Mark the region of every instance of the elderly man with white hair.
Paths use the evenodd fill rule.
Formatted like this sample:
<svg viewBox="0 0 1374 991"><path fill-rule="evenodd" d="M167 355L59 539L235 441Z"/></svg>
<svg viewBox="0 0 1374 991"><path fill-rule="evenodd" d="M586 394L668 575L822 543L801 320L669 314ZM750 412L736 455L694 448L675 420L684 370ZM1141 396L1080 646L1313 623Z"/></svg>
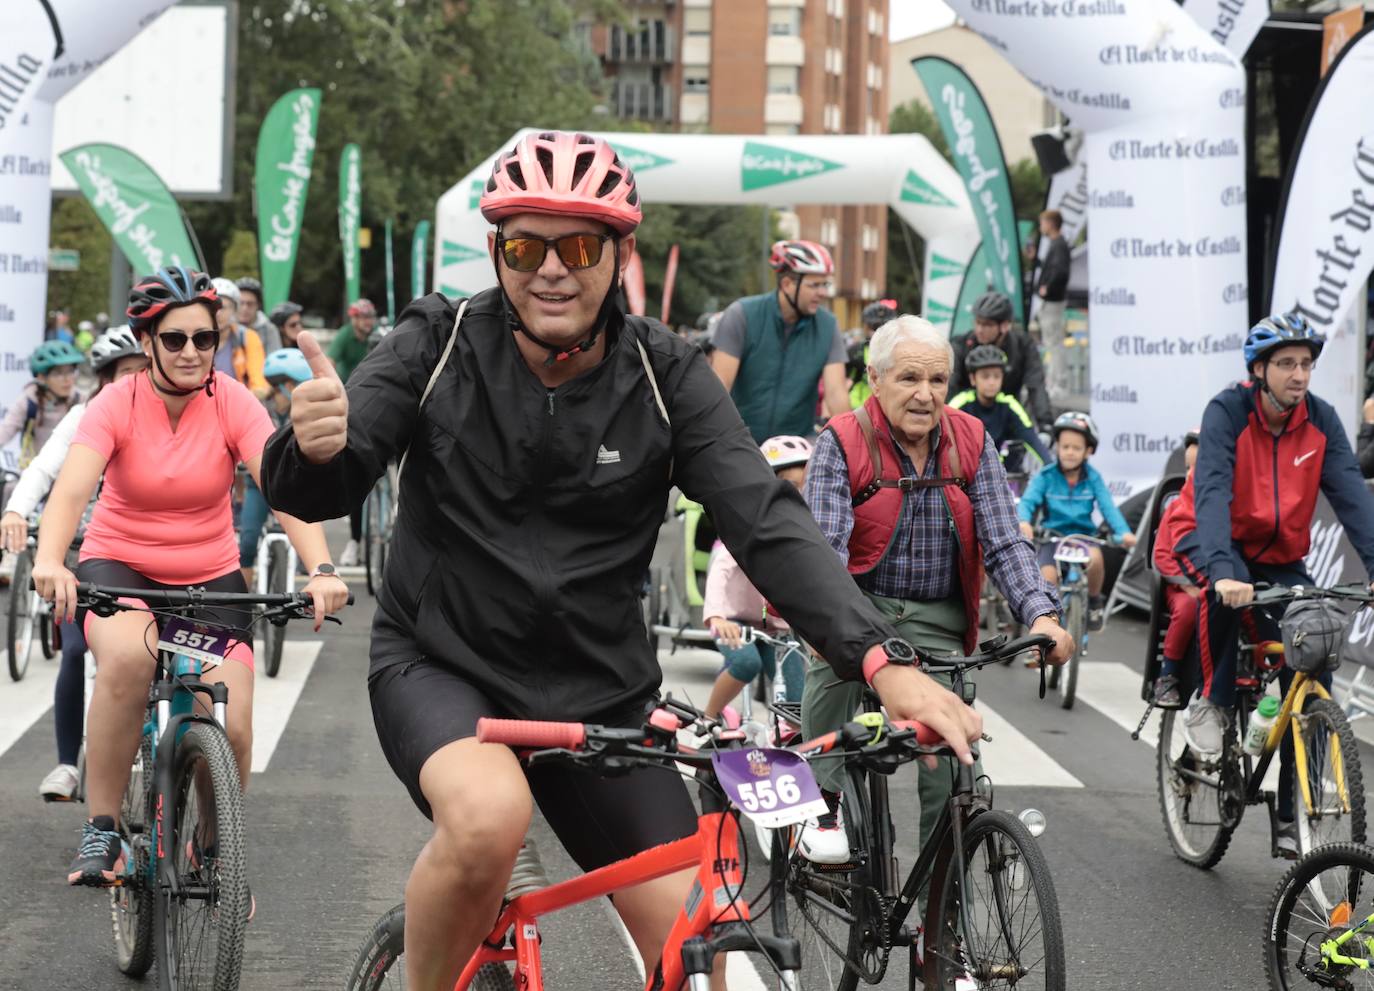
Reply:
<svg viewBox="0 0 1374 991"><path fill-rule="evenodd" d="M934 653L969 654L976 647L979 603L984 565L1029 632L1055 638L1050 663L1061 663L1072 654L1073 640L1058 624L1059 605L1054 589L1042 579L1031 545L1022 537L998 453L976 418L946 406L953 356L949 342L924 319L907 315L885 323L872 338L867 372L872 394L860 408L833 418L817 440L803 491L820 528L868 599L906 640ZM858 709L862 695L861 684L837 682L829 666L816 660L808 670L803 701L803 731L808 738L838 728ZM831 769L817 769L833 812L802 832L801 853L817 863L844 863L849 856L844 831L835 818L841 776ZM951 767L920 771L921 843L930 836L950 789ZM879 685L884 673L880 667L864 672L871 684Z"/></svg>

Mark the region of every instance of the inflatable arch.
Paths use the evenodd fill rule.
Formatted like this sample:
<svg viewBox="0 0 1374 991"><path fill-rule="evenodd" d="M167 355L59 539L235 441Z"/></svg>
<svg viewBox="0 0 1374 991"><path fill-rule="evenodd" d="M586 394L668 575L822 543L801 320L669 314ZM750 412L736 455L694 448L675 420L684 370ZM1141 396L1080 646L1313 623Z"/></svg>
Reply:
<svg viewBox="0 0 1374 991"><path fill-rule="evenodd" d="M978 243L977 226L961 178L922 135L715 135L601 132L633 169L645 203L802 205L806 204L889 205L926 240L923 312L939 327L948 331L964 269ZM497 153L493 153L438 199L433 286L450 297L465 297L496 284L486 248L487 224L477 206ZM531 128L514 134L498 151L508 149Z"/></svg>

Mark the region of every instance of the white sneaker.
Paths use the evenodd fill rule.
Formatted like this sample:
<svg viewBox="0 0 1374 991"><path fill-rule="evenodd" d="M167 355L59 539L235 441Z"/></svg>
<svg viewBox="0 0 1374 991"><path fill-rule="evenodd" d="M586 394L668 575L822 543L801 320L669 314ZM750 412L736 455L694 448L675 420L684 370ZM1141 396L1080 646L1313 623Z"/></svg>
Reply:
<svg viewBox="0 0 1374 991"><path fill-rule="evenodd" d="M79 773L77 767L67 764L59 764L44 778L40 785L40 795L45 801L52 802L56 801L67 802L72 801L79 782Z"/></svg>
<svg viewBox="0 0 1374 991"><path fill-rule="evenodd" d="M358 565L359 553L359 545L357 541L350 539L345 546L339 558L338 563L340 567L354 567Z"/></svg>
<svg viewBox="0 0 1374 991"><path fill-rule="evenodd" d="M802 828L798 844L798 850L802 856L812 863L824 865L840 865L848 863L850 859L850 852L845 831L837 813L833 824L821 825L817 819L808 819Z"/></svg>
<svg viewBox="0 0 1374 991"><path fill-rule="evenodd" d="M1182 730L1182 736L1187 745L1200 756L1213 757L1221 753L1223 746L1223 740L1227 719L1227 711L1224 707L1218 706L1205 697L1199 696L1188 706Z"/></svg>

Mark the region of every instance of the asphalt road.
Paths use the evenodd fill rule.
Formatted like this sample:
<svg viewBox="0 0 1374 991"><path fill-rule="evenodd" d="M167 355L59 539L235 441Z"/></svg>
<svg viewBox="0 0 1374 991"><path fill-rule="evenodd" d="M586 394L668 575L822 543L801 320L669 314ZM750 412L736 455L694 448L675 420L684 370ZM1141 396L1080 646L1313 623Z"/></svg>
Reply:
<svg viewBox="0 0 1374 991"><path fill-rule="evenodd" d="M1171 856L1156 799L1152 747L1127 736L1143 708L1136 700L1145 628L1127 614L1096 638L1080 681L1080 702L1070 713L1036 697L1036 677L1019 668L988 671L978 681L992 742L983 748L998 807L1018 810L1033 804L1048 816L1049 829L1042 839L1061 904L1071 989L1253 989L1264 985L1260 943L1263 911L1285 866L1269 858L1266 820L1261 809L1251 809L1224 861L1212 872L1199 872ZM356 951L378 915L399 901L411 862L426 837L426 824L391 774L376 743L364 685L371 602L362 591L344 626L320 638L293 628L281 678L258 681L254 767L247 799L251 881L259 909L249 932L243 989L341 989ZM63 881L85 811L78 805L45 805L37 796L37 783L55 762L50 697L55 664L35 659L24 683L0 682L0 989L115 989L140 986L119 976L113 963L108 902L102 893L67 887ZM604 905L597 903L549 919L543 930L546 986L553 991L639 987L634 960ZM710 653L663 654L666 684L702 702L716 666ZM551 875L566 878L574 868L540 821L535 832ZM914 823L915 793L910 773L894 777L895 811ZM730 965L732 991L771 987L744 960ZM897 962L883 987L906 988L905 964ZM1374 757L1362 746L1365 767L1374 766Z"/></svg>

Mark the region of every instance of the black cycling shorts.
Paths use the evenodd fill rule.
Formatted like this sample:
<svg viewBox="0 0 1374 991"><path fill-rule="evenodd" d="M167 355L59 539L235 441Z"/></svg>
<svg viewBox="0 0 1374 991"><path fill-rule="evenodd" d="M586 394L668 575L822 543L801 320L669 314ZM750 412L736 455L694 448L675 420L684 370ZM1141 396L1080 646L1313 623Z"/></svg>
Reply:
<svg viewBox="0 0 1374 991"><path fill-rule="evenodd" d="M79 562L75 570L78 581L110 587L171 591L182 591L193 586L185 585L170 585L152 580L121 562L94 558ZM238 629L252 631L253 607L242 608L216 606L197 609L191 615L206 622ZM235 569L227 574L195 585L216 593L243 593L248 591L241 570ZM77 622L84 626L86 610L78 610ZM251 634L246 640L251 651L252 641Z"/></svg>
<svg viewBox="0 0 1374 991"><path fill-rule="evenodd" d="M672 767L643 767L612 777L603 777L591 771L564 764L551 764L525 770L534 801L562 844L583 871L590 871L696 832L697 815L684 781ZM376 731L386 758L422 813L432 819L432 811L420 788L420 770L429 757L446 744L475 735L478 718L509 716L455 671L428 658L384 667L368 680ZM583 721L590 723L631 727L641 725L654 702L649 701Z"/></svg>

